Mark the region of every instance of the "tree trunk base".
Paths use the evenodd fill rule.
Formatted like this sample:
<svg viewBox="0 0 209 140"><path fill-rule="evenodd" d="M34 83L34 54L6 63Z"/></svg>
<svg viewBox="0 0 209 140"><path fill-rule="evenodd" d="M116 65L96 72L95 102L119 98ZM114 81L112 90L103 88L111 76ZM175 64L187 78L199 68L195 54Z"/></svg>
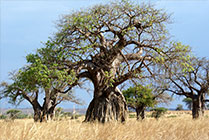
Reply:
<svg viewBox="0 0 209 140"><path fill-rule="evenodd" d="M127 112L127 108L126 103L122 94L115 92L111 92L109 96L107 97L101 96L93 99L90 104L87 110L84 122L92 122L97 121L103 123L114 120L123 122L126 120Z"/></svg>
<svg viewBox="0 0 209 140"><path fill-rule="evenodd" d="M137 120L144 120L145 118L145 107L143 106L138 107L136 108Z"/></svg>
<svg viewBox="0 0 209 140"><path fill-rule="evenodd" d="M52 110L52 111L47 113L47 112L40 109L38 110L34 110L34 122L45 122L53 120L54 114L54 110Z"/></svg>
<svg viewBox="0 0 209 140"><path fill-rule="evenodd" d="M197 95L193 97L193 99L192 106L193 104L192 109L192 115L193 119L197 119L204 116L204 104L202 100L201 102L201 96L197 96Z"/></svg>

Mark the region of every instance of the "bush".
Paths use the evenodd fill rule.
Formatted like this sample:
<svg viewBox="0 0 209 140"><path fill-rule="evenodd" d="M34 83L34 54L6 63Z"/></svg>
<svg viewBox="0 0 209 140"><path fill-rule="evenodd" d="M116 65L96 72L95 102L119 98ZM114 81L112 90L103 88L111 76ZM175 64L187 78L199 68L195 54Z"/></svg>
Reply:
<svg viewBox="0 0 209 140"><path fill-rule="evenodd" d="M165 114L166 113L168 109L161 107L157 108L154 108L150 110L154 112L152 112L152 117L156 118L157 119L158 119L164 115L162 114Z"/></svg>
<svg viewBox="0 0 209 140"><path fill-rule="evenodd" d="M176 110L176 111L180 111L183 110L183 105L179 104L178 103Z"/></svg>
<svg viewBox="0 0 209 140"><path fill-rule="evenodd" d="M17 119L24 119L30 117L26 114L18 114L17 117Z"/></svg>
<svg viewBox="0 0 209 140"><path fill-rule="evenodd" d="M176 118L178 116L176 115L169 115L171 116L167 116L167 118Z"/></svg>
<svg viewBox="0 0 209 140"><path fill-rule="evenodd" d="M0 115L0 119L6 119L8 117L5 115Z"/></svg>
<svg viewBox="0 0 209 140"><path fill-rule="evenodd" d="M64 111L63 116L71 117L72 115L72 113L70 112L65 112Z"/></svg>
<svg viewBox="0 0 209 140"><path fill-rule="evenodd" d="M136 118L136 115L134 114L129 114L129 118Z"/></svg>
<svg viewBox="0 0 209 140"><path fill-rule="evenodd" d="M78 114L74 114L76 115L72 115L71 118L72 119L77 119L82 116Z"/></svg>
<svg viewBox="0 0 209 140"><path fill-rule="evenodd" d="M7 111L6 114L10 116L8 117L12 120L17 119L19 117L17 116L21 114L21 111L19 110L13 109L11 109Z"/></svg>
<svg viewBox="0 0 209 140"><path fill-rule="evenodd" d="M10 109L12 110L8 110L6 113L8 117L8 119L14 120L15 119L24 119L29 117L29 115L25 114L22 113L22 111L14 109Z"/></svg>

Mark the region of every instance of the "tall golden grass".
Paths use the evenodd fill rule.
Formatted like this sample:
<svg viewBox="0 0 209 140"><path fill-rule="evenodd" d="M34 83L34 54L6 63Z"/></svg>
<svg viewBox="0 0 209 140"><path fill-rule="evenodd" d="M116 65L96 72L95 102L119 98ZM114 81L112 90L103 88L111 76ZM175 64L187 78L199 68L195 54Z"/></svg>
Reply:
<svg viewBox="0 0 209 140"><path fill-rule="evenodd" d="M184 114L180 116L159 118L161 119L157 120L152 118L148 118L143 121L136 121L135 118L129 119L126 123L122 124L117 122L113 122L104 124L92 123L82 123L82 118L78 120L70 120L54 121L47 123L34 123L32 119L16 120L13 122L6 122L2 120L0 122L0 140L209 140L209 118L205 117L197 120L192 120L191 115ZM167 115L172 115L171 113Z"/></svg>

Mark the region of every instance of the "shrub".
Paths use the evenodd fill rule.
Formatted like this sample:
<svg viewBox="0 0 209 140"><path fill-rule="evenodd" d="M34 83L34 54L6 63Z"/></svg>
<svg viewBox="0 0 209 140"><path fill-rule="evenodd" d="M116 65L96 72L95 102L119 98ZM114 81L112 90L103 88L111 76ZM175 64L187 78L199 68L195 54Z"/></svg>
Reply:
<svg viewBox="0 0 209 140"><path fill-rule="evenodd" d="M17 116L21 114L21 111L19 110L13 109L11 109L7 111L6 114L10 116L8 117L12 120L17 119L19 117Z"/></svg>
<svg viewBox="0 0 209 140"><path fill-rule="evenodd" d="M28 118L30 117L26 114L21 114L23 113L17 115L17 119L23 119Z"/></svg>
<svg viewBox="0 0 209 140"><path fill-rule="evenodd" d="M168 109L161 107L157 108L154 108L150 110L154 112L152 112L152 117L157 118L155 119L159 119L162 115L163 117L163 113L164 115Z"/></svg>
<svg viewBox="0 0 209 140"><path fill-rule="evenodd" d="M136 118L136 115L134 114L129 114L129 118Z"/></svg>
<svg viewBox="0 0 209 140"><path fill-rule="evenodd" d="M171 116L167 116L167 118L176 118L178 116L176 115L169 115Z"/></svg>
<svg viewBox="0 0 209 140"><path fill-rule="evenodd" d="M0 119L6 119L8 117L5 115L0 115Z"/></svg>
<svg viewBox="0 0 209 140"><path fill-rule="evenodd" d="M71 119L77 119L82 116L78 114L75 114L71 116Z"/></svg>
<svg viewBox="0 0 209 140"><path fill-rule="evenodd" d="M183 105L179 104L178 103L176 110L176 111L180 111L183 110Z"/></svg>

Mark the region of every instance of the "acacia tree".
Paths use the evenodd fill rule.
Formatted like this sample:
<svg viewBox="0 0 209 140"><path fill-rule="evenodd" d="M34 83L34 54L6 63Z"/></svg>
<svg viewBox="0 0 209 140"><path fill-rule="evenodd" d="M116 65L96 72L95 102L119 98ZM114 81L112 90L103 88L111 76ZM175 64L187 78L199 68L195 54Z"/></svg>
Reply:
<svg viewBox="0 0 209 140"><path fill-rule="evenodd" d="M11 73L10 77L11 83L3 82L1 84L2 89L0 93L3 98L9 98L9 102L17 105L24 100L26 100L32 105L34 112L34 121L38 122L46 121L53 118L55 113L55 107L63 101L65 100L77 103L80 103L80 101L74 97L71 91L65 94L60 93L56 89L60 90L66 88L66 86L73 78L73 73L69 74L69 72L64 70L59 71L56 66L57 66L56 62L52 63L49 65L43 61L48 61L46 53L50 55L49 48L45 48L37 50L37 55L30 54L26 57L28 62L31 64L22 68L17 72ZM38 100L40 96L44 98L43 104L41 105Z"/></svg>
<svg viewBox="0 0 209 140"><path fill-rule="evenodd" d="M153 106L157 103L156 102L154 99L154 95L152 94L152 90L147 87L144 87L140 85L139 85L135 87L130 87L126 90L123 91L123 95L124 95L127 102L128 107L129 107L136 110L137 118L137 120L141 119L142 121L145 117L145 111L146 107L155 107Z"/></svg>
<svg viewBox="0 0 209 140"><path fill-rule="evenodd" d="M12 109L10 110L9 110L5 113L9 115L9 118L13 120L16 119L21 112L20 110Z"/></svg>
<svg viewBox="0 0 209 140"><path fill-rule="evenodd" d="M208 60L204 58L198 58L200 59L192 57L194 58L189 58L190 60L190 66L193 66L189 69L185 69L185 67L182 67L181 64L177 63L170 63L166 70L167 72L166 76L162 77L158 77L161 79L166 79L165 81L167 84L162 89L170 92L177 95L182 95L192 99L192 115L194 119L204 115L205 103L205 102L209 101L209 100L206 100L206 97L209 92L209 62Z"/></svg>
<svg viewBox="0 0 209 140"><path fill-rule="evenodd" d="M123 91L123 95L124 95L127 102L128 107L129 107L136 110L137 118L137 120L143 120L145 117L145 109L148 107L154 107L156 104L161 103L168 103L171 99L168 95L163 92L159 91L156 89L154 89L154 86L149 86L135 85L134 87L130 87L126 90Z"/></svg>
<svg viewBox="0 0 209 140"><path fill-rule="evenodd" d="M182 52L186 52L188 48L181 44L173 42L169 42L169 36L166 24L170 23L170 16L161 9L156 9L153 5L147 4L136 4L123 0L119 3L112 3L104 5L98 5L88 9L82 10L63 16L58 23L58 31L54 37L50 38L46 45L50 47L52 46L63 56L65 56L59 65L59 69L62 69L62 66L75 72L76 78L74 82L68 85L68 87L64 90L58 90L59 92L64 93L68 92L73 87L79 83L79 79L86 78L92 82L94 86L94 96L86 112L85 121L94 121L105 122L111 120L119 120L124 121L126 117L127 107L125 99L122 93L117 86L133 78L143 78L142 71L148 71L151 76L154 70L149 69L149 65L156 63L177 59L183 55Z"/></svg>

